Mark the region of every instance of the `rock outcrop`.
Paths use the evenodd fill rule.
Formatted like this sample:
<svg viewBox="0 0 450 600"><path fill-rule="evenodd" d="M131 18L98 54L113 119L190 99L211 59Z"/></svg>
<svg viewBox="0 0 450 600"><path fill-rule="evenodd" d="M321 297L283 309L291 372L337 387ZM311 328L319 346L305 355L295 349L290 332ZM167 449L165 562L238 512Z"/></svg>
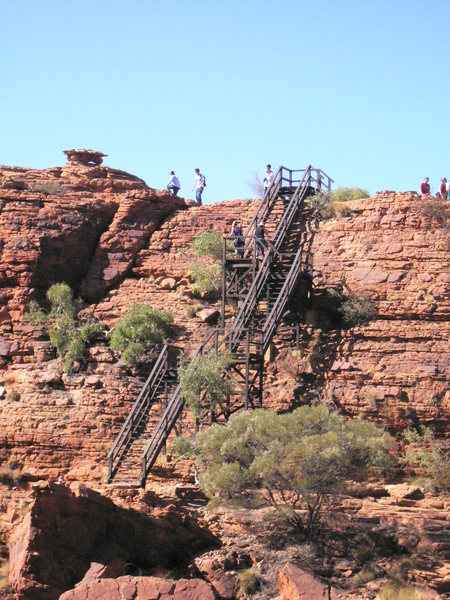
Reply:
<svg viewBox="0 0 450 600"><path fill-rule="evenodd" d="M245 227L255 211L256 202L238 200L202 206L153 188L137 177L102 165L103 154L95 151L67 150L68 164L42 171L0 166L0 462L2 475L0 512L16 527L15 548L29 540L29 550L13 553L29 558L13 560L14 581L32 594L34 567L43 564L30 543L39 528L28 528L26 519L19 525L22 506L28 504L28 484L39 479L55 479L63 473L67 484L81 483L141 512L149 494L170 496L173 505L173 484L153 476L144 492L113 490L104 486L107 472L106 455L139 392L143 381L130 375L104 340L90 345L79 371L66 376L44 332L21 318L31 298L45 305L45 293L52 283L66 281L84 301L83 316L103 321L110 330L134 300L172 311L175 325L171 344L190 354L210 330L209 319L217 316L218 304L191 297L189 272L194 256L188 247L195 233L210 228L228 232L237 214ZM309 245L314 260L314 302L301 326L297 350L293 331L285 330L275 337L264 385L264 405L284 411L310 401L321 401L349 416L365 416L397 434L410 426L431 425L440 437L448 439L450 415L450 264L449 203L408 193L383 192L374 197L348 203L346 216L309 224ZM112 594L138 594L140 589L161 585L156 581L134 581L129 574L119 579L112 562L91 573L92 578L68 593L70 599L100 597L110 585ZM229 560L206 555L196 561L196 575L207 580L198 584L205 594L235 594L237 577L222 566ZM340 325L335 293L341 298L355 298L367 303L373 315L367 322L346 329ZM444 540L432 541L442 565L416 577L445 594L448 580L448 550ZM424 500L404 497L396 503L378 503L392 523L401 525L406 548L416 543L405 534L411 523L401 511L412 501L420 514ZM166 464L164 473L192 482L190 467ZM53 587L61 593L79 583L90 567L86 562L73 578ZM196 597L191 584L171 582L166 594L176 594L185 584L185 597ZM72 498L72 493L60 494L71 510L84 498ZM429 519L415 536L426 541L433 517ZM380 515L368 514L364 518L382 519ZM55 490L40 495L55 498Z"/></svg>

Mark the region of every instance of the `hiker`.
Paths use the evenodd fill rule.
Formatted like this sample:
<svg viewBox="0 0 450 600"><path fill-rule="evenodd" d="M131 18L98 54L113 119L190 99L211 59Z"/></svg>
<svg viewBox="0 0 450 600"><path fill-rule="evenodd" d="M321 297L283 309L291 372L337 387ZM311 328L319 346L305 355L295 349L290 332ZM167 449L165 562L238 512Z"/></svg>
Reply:
<svg viewBox="0 0 450 600"><path fill-rule="evenodd" d="M445 177L441 179L441 183L439 189L439 195L444 201L445 199L446 201L448 192L447 191L447 185L446 187L447 181L447 177L446 179Z"/></svg>
<svg viewBox="0 0 450 600"><path fill-rule="evenodd" d="M268 188L269 188L274 176L274 174L271 169L271 165L269 163L266 168L266 169L265 177L263 181L264 187L264 189L265 193Z"/></svg>
<svg viewBox="0 0 450 600"><path fill-rule="evenodd" d="M195 188L196 190L196 200L200 206L201 204L202 206L202 196L203 190L206 185L205 179L204 175L201 174L199 169L197 167L195 170L196 175L194 184L191 190L192 192Z"/></svg>
<svg viewBox="0 0 450 600"><path fill-rule="evenodd" d="M260 222L255 230L254 236L256 240L256 258L263 258L265 254L267 247L267 242L265 236L264 223Z"/></svg>
<svg viewBox="0 0 450 600"><path fill-rule="evenodd" d="M233 241L235 249L235 256L242 256L244 251L243 247L245 243L243 235L242 228L237 221L233 221L231 229L230 235L234 237Z"/></svg>
<svg viewBox="0 0 450 600"><path fill-rule="evenodd" d="M430 193L430 189L429 178L427 177L425 177L423 181L420 185L420 194L423 195L429 195Z"/></svg>
<svg viewBox="0 0 450 600"><path fill-rule="evenodd" d="M166 187L169 191L171 191L172 195L177 196L178 192L180 189L180 183L178 178L175 174L174 171L169 172L170 177L169 181Z"/></svg>

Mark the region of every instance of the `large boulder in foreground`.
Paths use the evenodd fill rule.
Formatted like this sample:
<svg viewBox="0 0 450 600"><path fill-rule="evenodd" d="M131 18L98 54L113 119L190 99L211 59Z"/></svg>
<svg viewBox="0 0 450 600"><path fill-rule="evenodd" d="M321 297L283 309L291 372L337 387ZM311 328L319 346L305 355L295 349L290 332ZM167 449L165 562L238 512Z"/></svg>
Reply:
<svg viewBox="0 0 450 600"><path fill-rule="evenodd" d="M10 583L23 599L56 600L65 592L84 579L83 585L88 586L102 577L117 577L126 571L126 566L132 564L135 570L144 572L157 567L168 569L186 568L195 553L217 544L216 538L206 529L200 527L193 518L169 512L166 517L157 519L129 509L120 508L110 500L86 488L79 488L73 493L68 487L53 485L38 489L34 504L23 520L12 532L10 547Z"/></svg>

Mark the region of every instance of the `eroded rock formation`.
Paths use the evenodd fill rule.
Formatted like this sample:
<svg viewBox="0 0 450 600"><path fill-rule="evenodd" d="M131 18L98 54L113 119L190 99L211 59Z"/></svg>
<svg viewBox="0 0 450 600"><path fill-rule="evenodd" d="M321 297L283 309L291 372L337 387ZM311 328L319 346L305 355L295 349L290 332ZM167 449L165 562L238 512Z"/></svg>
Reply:
<svg viewBox="0 0 450 600"><path fill-rule="evenodd" d="M112 490L104 485L107 471L106 454L138 394L142 382L130 376L104 340L90 346L80 371L66 376L45 335L36 327L23 322L22 316L31 297L45 304L45 292L52 283L66 281L86 302L83 315L102 320L109 330L134 300L170 309L176 322L172 343L189 353L197 347L210 327L201 317L200 308L214 309L210 302L193 298L189 291L189 269L194 257L188 248L194 234L209 227L227 232L238 213L244 226L254 213L255 202L235 201L202 206L150 187L133 175L101 165L102 153L67 151L68 165L42 171L0 166L0 466L4 480L0 510L8 524L20 522L22 505L28 505L29 483L41 479L56 479L62 472L68 484L80 483L137 510L150 506L149 496L156 495L152 510L157 512L165 494L176 508L169 465L165 465L165 478L151 477L145 491ZM410 426L432 425L440 437L448 437L450 397L450 293L448 205L410 193L383 192L372 198L348 203L349 215L309 225L309 240L314 259L315 302L300 329L300 343L296 351L293 332L282 332L274 339L273 360L267 364L263 404L285 411L301 403L320 400L347 415L368 417L397 433ZM376 317L362 325L347 329L336 325L330 288L370 302ZM235 594L236 582L223 566L231 564L228 554L222 559L212 556L197 560L197 575L207 579L210 593ZM84 591L67 592L72 599L98 597L111 585L111 594L138 593L139 586L159 586L156 581L137 584L126 576L108 583L84 582ZM397 504L372 499L377 506L362 518L378 519L377 507L394 527L403 527L406 546L414 543L405 535L411 524L400 511L410 502L417 502L417 515L423 510L422 500L402 499ZM440 565L421 580L446 594L449 552L442 539L438 549ZM13 577L31 591L27 576L41 560L30 551L30 562L23 561ZM173 465L172 477L193 482L192 469ZM435 515L419 527L416 541L426 539ZM50 498L60 497L71 508L84 499L48 492ZM15 544L27 539L26 520L16 530ZM173 580L170 594L184 584ZM76 584L83 565L70 582ZM247 566L260 563L253 556Z"/></svg>

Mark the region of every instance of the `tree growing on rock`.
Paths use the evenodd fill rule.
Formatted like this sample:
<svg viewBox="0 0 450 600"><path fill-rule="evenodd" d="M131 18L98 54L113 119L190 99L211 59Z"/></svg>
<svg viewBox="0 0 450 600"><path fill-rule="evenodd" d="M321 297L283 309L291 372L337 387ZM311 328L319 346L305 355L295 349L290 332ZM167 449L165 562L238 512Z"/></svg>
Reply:
<svg viewBox="0 0 450 600"><path fill-rule="evenodd" d="M230 498L259 496L270 503L279 511L286 511L290 521L309 538L321 519L321 513L326 497L343 491L349 478L355 477L360 480L370 469L388 466L393 460L391 451L394 444L392 438L373 424L363 420L346 420L335 412L330 412L323 404L314 407L304 406L288 414L279 415L271 410L247 411L231 417L226 426L215 425L200 433L197 441L199 455L204 468L200 481L205 492L209 497ZM302 502L306 507L306 514L296 510Z"/></svg>
<svg viewBox="0 0 450 600"><path fill-rule="evenodd" d="M217 230L209 230L198 233L194 238L191 244L191 248L199 260L194 261L190 270L190 274L193 284L193 292L203 296L212 294L216 296L220 293L222 282L222 269L221 264L223 248L222 245L222 232Z"/></svg>
<svg viewBox="0 0 450 600"><path fill-rule="evenodd" d="M137 364L144 354L157 344L162 342L170 333L173 321L173 315L167 310L153 308L150 304L146 303L141 304L137 303L132 303L128 312L118 320L110 339L110 345L113 350L122 354L122 359L127 366L131 366Z"/></svg>
<svg viewBox="0 0 450 600"><path fill-rule="evenodd" d="M199 421L218 405L225 414L224 401L231 391L231 381L223 375L225 370L234 362L232 357L229 353L218 354L211 352L206 355L200 355L190 360L183 356L179 360L178 376L181 386L181 394L187 405L194 415Z"/></svg>
<svg viewBox="0 0 450 600"><path fill-rule="evenodd" d="M74 299L70 286L65 283L55 284L49 288L46 295L51 307L50 312L44 311L35 300L31 302L23 318L28 321L43 328L49 336L50 342L55 349L58 356L62 358L65 373L71 372L75 363L81 361L87 346L91 340L103 334L104 328L103 323L77 319L82 302Z"/></svg>

